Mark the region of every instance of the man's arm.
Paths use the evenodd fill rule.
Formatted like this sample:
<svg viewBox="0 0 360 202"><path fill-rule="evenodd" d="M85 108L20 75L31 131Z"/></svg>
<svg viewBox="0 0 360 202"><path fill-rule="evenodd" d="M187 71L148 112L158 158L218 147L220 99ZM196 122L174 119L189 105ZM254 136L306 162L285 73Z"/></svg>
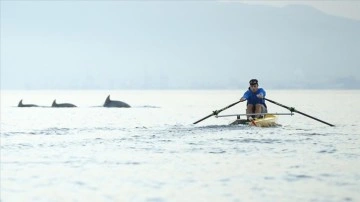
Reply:
<svg viewBox="0 0 360 202"><path fill-rule="evenodd" d="M246 91L242 97L241 97L240 101L242 102L248 99L249 97L249 91Z"/></svg>

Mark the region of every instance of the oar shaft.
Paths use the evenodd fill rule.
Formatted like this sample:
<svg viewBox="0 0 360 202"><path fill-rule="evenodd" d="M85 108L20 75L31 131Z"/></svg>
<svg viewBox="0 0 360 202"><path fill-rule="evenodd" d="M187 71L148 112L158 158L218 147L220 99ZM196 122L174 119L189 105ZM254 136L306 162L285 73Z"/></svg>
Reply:
<svg viewBox="0 0 360 202"><path fill-rule="evenodd" d="M269 99L266 98L264 99L270 102L285 108L291 111L292 112L296 112L307 117L318 121L322 123L326 124L330 126L334 126L335 125L326 122L314 117L299 111L292 107L289 107L281 104Z"/></svg>
<svg viewBox="0 0 360 202"><path fill-rule="evenodd" d="M326 124L330 126L334 126L334 125L327 122L321 120L312 116L306 114L296 110L293 111L296 112L305 116L311 118L320 122Z"/></svg>
<svg viewBox="0 0 360 202"><path fill-rule="evenodd" d="M235 105L243 101L238 101L228 106L223 108L224 109L217 110L217 114Z"/></svg>
<svg viewBox="0 0 360 202"><path fill-rule="evenodd" d="M243 101L238 101L236 102L231 104L219 110L213 111L213 113L193 123L194 124L196 124L214 115L216 115L225 110Z"/></svg>
<svg viewBox="0 0 360 202"><path fill-rule="evenodd" d="M196 124L214 115L215 114L211 114L193 123L194 124Z"/></svg>
<svg viewBox="0 0 360 202"><path fill-rule="evenodd" d="M266 98L264 99L274 104L278 105L291 111L294 111L294 108L293 107L289 107L281 104L269 99Z"/></svg>

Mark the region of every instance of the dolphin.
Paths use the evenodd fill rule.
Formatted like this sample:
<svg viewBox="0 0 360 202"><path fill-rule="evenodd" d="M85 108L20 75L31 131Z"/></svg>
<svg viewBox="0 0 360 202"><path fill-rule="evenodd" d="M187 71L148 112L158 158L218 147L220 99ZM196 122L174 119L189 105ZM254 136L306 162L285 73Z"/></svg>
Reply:
<svg viewBox="0 0 360 202"><path fill-rule="evenodd" d="M18 107L38 107L38 105L30 104L24 104L22 103L22 99L21 99L18 105Z"/></svg>
<svg viewBox="0 0 360 202"><path fill-rule="evenodd" d="M120 101L116 101L110 100L110 94L106 99L104 105L102 106L107 107L111 107L126 108L130 108L131 106L124 102Z"/></svg>
<svg viewBox="0 0 360 202"><path fill-rule="evenodd" d="M78 107L76 105L69 103L63 103L57 104L56 102L56 98L53 102L51 107Z"/></svg>

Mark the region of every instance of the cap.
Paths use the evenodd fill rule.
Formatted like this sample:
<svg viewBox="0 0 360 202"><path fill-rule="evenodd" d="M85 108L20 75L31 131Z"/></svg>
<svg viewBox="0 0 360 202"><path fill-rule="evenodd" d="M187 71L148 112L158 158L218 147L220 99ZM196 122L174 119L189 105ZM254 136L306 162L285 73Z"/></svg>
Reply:
<svg viewBox="0 0 360 202"><path fill-rule="evenodd" d="M257 85L258 84L258 80L256 79L251 79L249 82L250 85Z"/></svg>

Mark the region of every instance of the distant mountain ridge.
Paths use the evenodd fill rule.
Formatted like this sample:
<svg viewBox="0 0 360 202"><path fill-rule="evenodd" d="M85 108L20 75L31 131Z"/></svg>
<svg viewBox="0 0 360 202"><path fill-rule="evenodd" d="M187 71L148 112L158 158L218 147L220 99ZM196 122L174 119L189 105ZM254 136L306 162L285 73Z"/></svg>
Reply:
<svg viewBox="0 0 360 202"><path fill-rule="evenodd" d="M275 8L267 6L259 6L237 5L243 13L237 14L237 9L231 8L225 8L223 18L217 23L214 29L221 30L214 34L224 39L222 44L217 44L212 50L207 46L209 58L202 68L203 72L199 73L195 86L202 88L206 86L212 88L216 86L220 88L227 88L238 87L240 83L245 83L251 78L260 78L266 86L277 88L360 88L360 78L359 74L360 60L360 21L328 15L309 6L288 6L281 8ZM237 20L229 18L238 15ZM225 33L221 32L228 28ZM214 59L223 60L219 62ZM211 69L211 73L206 71Z"/></svg>
<svg viewBox="0 0 360 202"><path fill-rule="evenodd" d="M246 21L240 19L239 23L233 23L233 35L245 37L247 41L234 38L236 46L229 46L229 52L233 51L239 53L240 59L233 63L228 63L223 67L219 67L222 71L227 70L228 74L223 76L223 80L217 81L222 84L228 83L228 86L236 86L238 79L247 80L254 77L261 78L268 86L276 88L360 88L360 78L358 73L360 65L360 21L354 20L328 15L316 9L306 6L296 6L294 5L281 8L276 8L264 6L258 6L249 14L242 16ZM220 73L215 71L214 75L208 77L215 77ZM228 78L235 82L230 84ZM247 9L252 9L250 5Z"/></svg>

